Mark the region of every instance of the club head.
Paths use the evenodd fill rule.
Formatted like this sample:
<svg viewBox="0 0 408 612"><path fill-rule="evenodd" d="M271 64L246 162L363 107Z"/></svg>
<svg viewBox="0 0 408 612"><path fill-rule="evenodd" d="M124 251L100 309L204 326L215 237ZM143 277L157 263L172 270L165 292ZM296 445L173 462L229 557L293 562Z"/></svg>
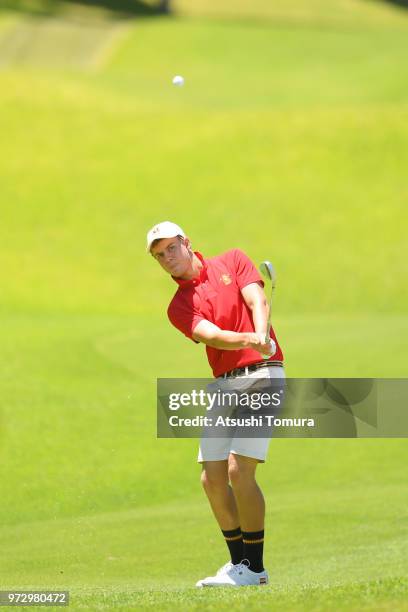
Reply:
<svg viewBox="0 0 408 612"><path fill-rule="evenodd" d="M274 268L271 262L266 260L261 263L259 268L262 275L266 278L272 282L272 287L274 287L276 282L276 273Z"/></svg>

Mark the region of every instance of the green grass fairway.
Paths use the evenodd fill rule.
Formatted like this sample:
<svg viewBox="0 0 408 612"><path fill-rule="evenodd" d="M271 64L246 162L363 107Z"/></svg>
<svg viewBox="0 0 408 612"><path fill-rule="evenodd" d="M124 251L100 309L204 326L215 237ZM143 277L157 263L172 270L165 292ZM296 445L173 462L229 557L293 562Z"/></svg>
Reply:
<svg viewBox="0 0 408 612"><path fill-rule="evenodd" d="M168 324L165 310L176 286L144 251L146 229L162 219L176 220L188 233L194 248L209 256L238 246L256 262L271 258L279 272L273 322L286 356L289 377L407 377L408 328L406 280L406 169L408 165L408 11L377 0L237 1L234 12L227 0L176 1L176 16L110 21L107 12L66 5L54 16L11 11L0 4L0 174L1 196L0 251L1 284L0 419L0 589L68 589L73 610L167 610L408 611L407 446L405 439L275 440L258 476L267 501L265 562L272 582L262 589L196 590L193 584L227 562L226 548L200 487L196 440L156 439L156 377L209 377L203 346L195 346ZM171 78L178 73L186 76L185 88L173 88ZM39 0L18 3L34 12L46 6ZM13 47L23 34L28 46Z"/></svg>

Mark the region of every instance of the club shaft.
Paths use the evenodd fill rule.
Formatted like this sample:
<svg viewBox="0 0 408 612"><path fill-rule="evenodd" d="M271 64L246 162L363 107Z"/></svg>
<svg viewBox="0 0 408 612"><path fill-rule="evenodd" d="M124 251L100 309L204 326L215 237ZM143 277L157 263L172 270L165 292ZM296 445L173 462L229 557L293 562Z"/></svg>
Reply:
<svg viewBox="0 0 408 612"><path fill-rule="evenodd" d="M274 287L271 283L271 290L269 302L268 307L269 308L267 324L266 333L266 339L265 337L266 342L269 340L270 334L271 321L272 309L272 300Z"/></svg>

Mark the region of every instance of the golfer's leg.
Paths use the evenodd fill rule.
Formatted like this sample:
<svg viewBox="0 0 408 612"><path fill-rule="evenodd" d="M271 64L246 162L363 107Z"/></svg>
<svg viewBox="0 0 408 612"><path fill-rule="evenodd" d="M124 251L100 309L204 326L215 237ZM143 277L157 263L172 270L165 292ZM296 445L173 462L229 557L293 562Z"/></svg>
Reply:
<svg viewBox="0 0 408 612"><path fill-rule="evenodd" d="M255 472L258 460L253 458L231 453L230 452L228 463L229 464L228 471L237 505L241 524L241 530L243 538L243 558L249 562L249 570L259 573L264 571L263 559L264 535L265 502L261 491L255 480Z"/></svg>
<svg viewBox="0 0 408 612"><path fill-rule="evenodd" d="M241 530L247 532L256 532L264 529L265 507L265 503L263 495L255 479L255 471L259 460L252 458L230 453L228 461L228 476L232 486L240 521Z"/></svg>
<svg viewBox="0 0 408 612"><path fill-rule="evenodd" d="M219 461L204 461L201 476L201 481L209 501L215 517L219 525L222 530L235 530L240 524L239 517L233 492L229 484L228 465L228 460L221 460Z"/></svg>

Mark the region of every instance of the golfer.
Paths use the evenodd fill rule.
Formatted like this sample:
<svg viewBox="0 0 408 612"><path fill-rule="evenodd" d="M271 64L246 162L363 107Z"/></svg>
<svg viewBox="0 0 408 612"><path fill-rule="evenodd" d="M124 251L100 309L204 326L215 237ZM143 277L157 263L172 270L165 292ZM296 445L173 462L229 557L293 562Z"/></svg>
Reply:
<svg viewBox="0 0 408 612"><path fill-rule="evenodd" d="M269 342L265 342L268 314L268 307L263 288L263 280L251 260L240 249L233 249L215 257L205 258L197 251L193 251L189 239L178 225L165 221L153 227L147 234L147 250L179 286L168 308L168 317L173 325L195 343L205 344L208 360L217 384L233 382L249 386L261 378L284 378L283 355L271 326ZM213 512L227 544L231 558L216 574L198 581L196 586L234 586L263 585L268 583L268 574L263 565L265 501L255 478L257 464L265 461L270 438L202 437L197 461L202 464L201 480Z"/></svg>

